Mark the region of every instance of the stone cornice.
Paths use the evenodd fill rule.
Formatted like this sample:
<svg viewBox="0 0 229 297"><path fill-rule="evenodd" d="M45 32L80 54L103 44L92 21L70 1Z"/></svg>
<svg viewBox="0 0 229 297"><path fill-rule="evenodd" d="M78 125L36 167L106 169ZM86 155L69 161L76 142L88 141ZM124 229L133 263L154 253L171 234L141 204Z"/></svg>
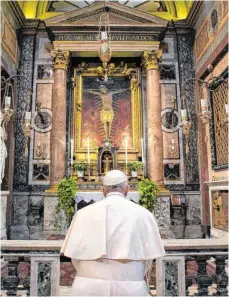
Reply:
<svg viewBox="0 0 229 297"><path fill-rule="evenodd" d="M180 29L183 28L183 29L192 28L194 27L199 15L201 11L201 7L203 6L203 1L195 1L192 6L186 19L185 20L181 20L176 22L176 27Z"/></svg>

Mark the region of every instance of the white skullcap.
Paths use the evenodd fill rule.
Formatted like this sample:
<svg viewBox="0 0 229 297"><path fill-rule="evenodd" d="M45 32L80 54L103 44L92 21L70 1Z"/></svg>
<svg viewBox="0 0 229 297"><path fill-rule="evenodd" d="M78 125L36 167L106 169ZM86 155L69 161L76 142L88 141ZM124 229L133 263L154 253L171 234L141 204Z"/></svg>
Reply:
<svg viewBox="0 0 229 297"><path fill-rule="evenodd" d="M122 171L118 170L111 170L104 176L103 183L104 186L112 186L120 184L127 181L127 177Z"/></svg>

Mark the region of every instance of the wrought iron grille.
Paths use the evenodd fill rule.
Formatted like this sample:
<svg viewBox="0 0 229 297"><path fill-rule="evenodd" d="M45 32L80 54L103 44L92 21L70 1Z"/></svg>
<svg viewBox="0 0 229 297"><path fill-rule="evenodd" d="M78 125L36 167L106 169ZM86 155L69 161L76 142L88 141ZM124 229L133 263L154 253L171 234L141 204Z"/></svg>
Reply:
<svg viewBox="0 0 229 297"><path fill-rule="evenodd" d="M212 102L213 112L214 134L215 144L216 162L215 166L227 165L228 163L228 124L224 122L227 117L227 115L225 109L225 104L228 104L228 89L226 84L225 83L221 83L216 89L216 90L212 92Z"/></svg>

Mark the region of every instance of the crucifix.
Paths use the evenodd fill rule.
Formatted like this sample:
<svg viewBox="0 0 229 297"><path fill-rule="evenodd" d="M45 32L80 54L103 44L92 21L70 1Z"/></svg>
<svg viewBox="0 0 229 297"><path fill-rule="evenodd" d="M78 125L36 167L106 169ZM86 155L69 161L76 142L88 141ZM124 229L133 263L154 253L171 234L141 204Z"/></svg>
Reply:
<svg viewBox="0 0 229 297"><path fill-rule="evenodd" d="M105 158L105 160L103 160L103 162L105 165L104 171L105 175L109 170L111 170L110 166L112 162L112 159L111 161L107 155Z"/></svg>

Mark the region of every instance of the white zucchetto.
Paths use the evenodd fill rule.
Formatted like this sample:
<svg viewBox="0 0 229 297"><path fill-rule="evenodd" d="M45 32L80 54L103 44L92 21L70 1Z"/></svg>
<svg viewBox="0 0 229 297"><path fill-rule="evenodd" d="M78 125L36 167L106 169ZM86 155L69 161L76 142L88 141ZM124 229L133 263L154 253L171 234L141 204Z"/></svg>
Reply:
<svg viewBox="0 0 229 297"><path fill-rule="evenodd" d="M118 170L111 170L104 176L103 183L104 186L113 186L118 185L127 181L127 177L122 171Z"/></svg>

